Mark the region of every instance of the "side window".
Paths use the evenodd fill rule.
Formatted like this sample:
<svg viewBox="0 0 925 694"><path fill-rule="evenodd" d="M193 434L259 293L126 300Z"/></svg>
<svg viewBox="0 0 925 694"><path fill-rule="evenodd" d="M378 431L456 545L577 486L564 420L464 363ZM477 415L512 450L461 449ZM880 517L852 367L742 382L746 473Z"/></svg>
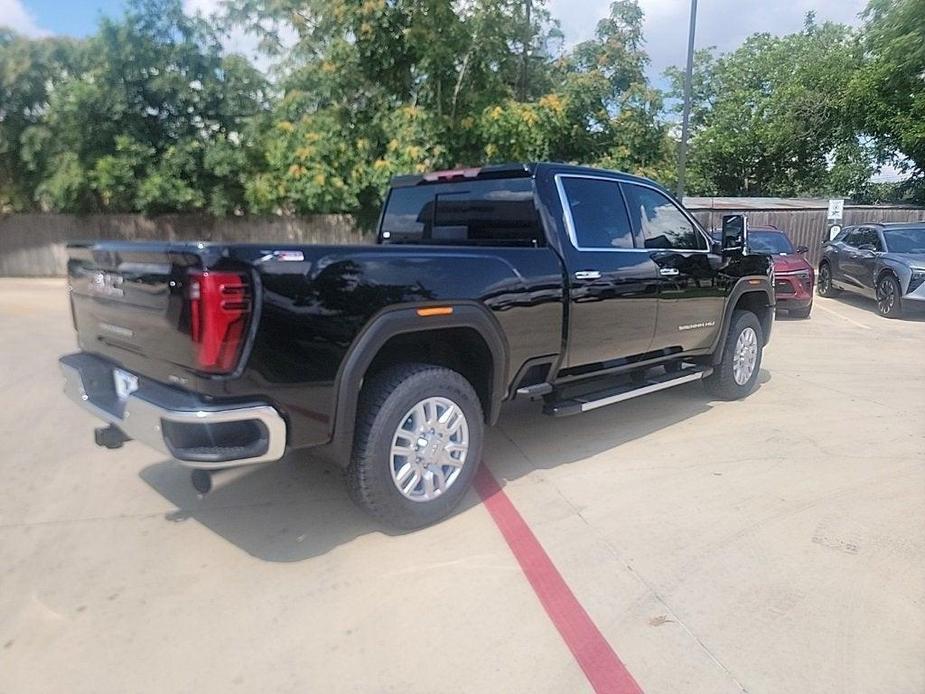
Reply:
<svg viewBox="0 0 925 694"><path fill-rule="evenodd" d="M861 244L862 229L858 228L853 228L847 232L841 240L847 245L853 247L857 247Z"/></svg>
<svg viewBox="0 0 925 694"><path fill-rule="evenodd" d="M618 181L565 176L559 179L563 188L578 247L586 249L633 249L632 231Z"/></svg>
<svg viewBox="0 0 925 694"><path fill-rule="evenodd" d="M859 233L858 243L853 245L859 246L864 245L871 245L875 251L882 251L882 244L876 230L872 228L863 228L859 230Z"/></svg>
<svg viewBox="0 0 925 694"><path fill-rule="evenodd" d="M648 249L702 250L707 248L703 237L673 201L657 190L633 184L623 184L631 221L641 241L641 245Z"/></svg>
<svg viewBox="0 0 925 694"><path fill-rule="evenodd" d="M407 187L393 189L388 197L381 227L381 239L387 243L414 243L430 237L433 217L434 190L426 187Z"/></svg>

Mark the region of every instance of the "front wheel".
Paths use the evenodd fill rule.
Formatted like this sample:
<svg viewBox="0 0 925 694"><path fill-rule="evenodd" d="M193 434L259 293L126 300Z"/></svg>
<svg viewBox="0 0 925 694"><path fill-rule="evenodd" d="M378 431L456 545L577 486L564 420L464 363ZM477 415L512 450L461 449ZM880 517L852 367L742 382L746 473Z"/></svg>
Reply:
<svg viewBox="0 0 925 694"><path fill-rule="evenodd" d="M896 318L902 315L901 296L901 289L899 283L893 275L884 275L878 282L876 291L878 312L885 317L892 318Z"/></svg>
<svg viewBox="0 0 925 694"><path fill-rule="evenodd" d="M349 493L359 506L384 523L402 529L419 528L433 523L448 515L461 500L470 485L480 461L484 423L481 404L471 384L461 374L446 368L423 364L405 364L388 369L371 378L361 396L353 454L346 474Z"/></svg>
<svg viewBox="0 0 925 694"><path fill-rule="evenodd" d="M832 273L829 263L825 262L820 265L818 274L817 289L819 296L826 297L831 297L836 295L838 291L832 283Z"/></svg>
<svg viewBox="0 0 925 694"><path fill-rule="evenodd" d="M749 311L737 310L733 314L726 338L721 362L715 366L712 374L703 381L710 394L725 400L735 400L746 396L753 390L759 374L763 350L763 333L760 322L755 314Z"/></svg>

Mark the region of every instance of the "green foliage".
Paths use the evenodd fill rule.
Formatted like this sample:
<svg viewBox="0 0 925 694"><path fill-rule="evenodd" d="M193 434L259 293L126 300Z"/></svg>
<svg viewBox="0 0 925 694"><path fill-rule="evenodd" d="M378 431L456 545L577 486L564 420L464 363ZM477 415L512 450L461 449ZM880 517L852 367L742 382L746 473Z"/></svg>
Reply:
<svg viewBox="0 0 925 694"><path fill-rule="evenodd" d="M351 212L372 215L392 175L491 162L554 159L630 171L673 185L676 166L676 115L683 75L671 68L668 98L648 83L642 12L637 0L615 0L591 39L564 51L561 32L541 0L225 0L222 27L184 13L182 0L130 0L123 18L101 21L98 32L85 40L25 38L0 30L0 211L43 210L78 212L182 212L296 214ZM687 188L692 193L735 195L852 195L859 199L923 199L925 184L925 0L870 0L861 31L808 18L803 31L787 36L754 35L729 54L698 50L693 78L692 133ZM239 28L258 35L271 80L242 56L223 53L219 31ZM872 185L871 174L886 160L908 170L912 181L900 186Z"/></svg>
<svg viewBox="0 0 925 694"><path fill-rule="evenodd" d="M925 0L871 0L864 14L866 20L861 42L866 58L863 68L854 74L850 84L850 93L856 125L861 132L874 138L882 158L891 159L912 177L904 188L910 197L925 203L925 78Z"/></svg>
<svg viewBox="0 0 925 694"><path fill-rule="evenodd" d="M847 27L828 23L817 26L809 15L804 31L781 37L759 34L749 37L737 51L717 57L710 51L697 52L693 82L692 137L690 154L691 192L705 194L790 196L797 195L819 195L831 192L852 193L869 178L872 163L866 150L858 146L857 134L846 125L850 101L847 96L848 79L859 69L862 60L852 32ZM669 72L676 97L682 92L682 73L676 69Z"/></svg>

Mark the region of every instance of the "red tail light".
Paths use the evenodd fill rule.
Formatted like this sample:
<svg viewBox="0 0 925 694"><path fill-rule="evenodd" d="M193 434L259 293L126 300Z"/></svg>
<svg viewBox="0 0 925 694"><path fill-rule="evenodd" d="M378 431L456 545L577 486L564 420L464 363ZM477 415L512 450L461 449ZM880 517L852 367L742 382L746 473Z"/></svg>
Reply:
<svg viewBox="0 0 925 694"><path fill-rule="evenodd" d="M197 345L197 363L200 370L217 373L226 373L233 370L240 355L251 307L250 291L245 276L231 272L192 271L189 280L189 297L192 341Z"/></svg>

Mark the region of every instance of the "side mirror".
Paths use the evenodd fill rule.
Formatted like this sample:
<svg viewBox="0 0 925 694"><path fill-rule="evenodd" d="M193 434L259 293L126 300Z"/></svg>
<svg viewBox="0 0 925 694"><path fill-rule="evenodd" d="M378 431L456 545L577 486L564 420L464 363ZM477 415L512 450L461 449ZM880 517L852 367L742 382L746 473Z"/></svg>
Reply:
<svg viewBox="0 0 925 694"><path fill-rule="evenodd" d="M721 239L722 251L724 255L745 254L747 247L747 217L743 214L735 215L724 215L722 219L722 234Z"/></svg>
<svg viewBox="0 0 925 694"><path fill-rule="evenodd" d="M795 249L797 253L802 255L808 252L809 250L808 246L802 245L804 246L799 246Z"/></svg>

